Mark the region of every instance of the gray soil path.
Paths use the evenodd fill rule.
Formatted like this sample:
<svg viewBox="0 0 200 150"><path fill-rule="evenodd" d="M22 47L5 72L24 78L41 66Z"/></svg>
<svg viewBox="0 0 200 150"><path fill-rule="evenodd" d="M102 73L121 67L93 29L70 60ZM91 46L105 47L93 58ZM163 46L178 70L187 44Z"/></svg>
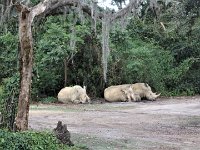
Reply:
<svg viewBox="0 0 200 150"><path fill-rule="evenodd" d="M120 103L109 103L81 104L77 105L69 104L45 104L31 105L29 120L29 128L36 130L51 130L56 127L57 122L59 120L66 124L71 134L73 143L80 145L85 145L92 150L200 150L200 96L193 97L163 98L156 101L148 101L133 103L126 102Z"/></svg>

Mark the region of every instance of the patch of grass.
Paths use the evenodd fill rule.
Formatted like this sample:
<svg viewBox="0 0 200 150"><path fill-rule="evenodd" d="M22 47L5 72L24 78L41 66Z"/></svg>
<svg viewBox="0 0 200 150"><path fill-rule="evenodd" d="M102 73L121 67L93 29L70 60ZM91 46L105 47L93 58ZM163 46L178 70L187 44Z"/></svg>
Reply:
<svg viewBox="0 0 200 150"><path fill-rule="evenodd" d="M53 97L49 97L45 98L42 98L41 101L43 103L53 103L57 102L57 98Z"/></svg>
<svg viewBox="0 0 200 150"><path fill-rule="evenodd" d="M130 149L127 146L127 145L130 141L122 139L114 139L99 137L94 136L90 135L74 134L72 134L72 139L74 143L74 144L78 145L79 143L79 145L84 144L88 146L90 148L96 150L112 150L117 149L126 150Z"/></svg>
<svg viewBox="0 0 200 150"><path fill-rule="evenodd" d="M75 112L92 111L99 111L103 110L108 111L119 110L130 109L135 108L135 107L134 103L111 103L107 103L103 104L86 104L70 105L47 105L43 104L39 105L35 105L35 104L30 106L31 110L39 110L56 111L71 112Z"/></svg>
<svg viewBox="0 0 200 150"><path fill-rule="evenodd" d="M30 108L32 110L43 110L52 111L56 111L71 112L75 112L80 111L78 109L70 108L62 106L50 105L45 105L41 104L43 105L31 105Z"/></svg>

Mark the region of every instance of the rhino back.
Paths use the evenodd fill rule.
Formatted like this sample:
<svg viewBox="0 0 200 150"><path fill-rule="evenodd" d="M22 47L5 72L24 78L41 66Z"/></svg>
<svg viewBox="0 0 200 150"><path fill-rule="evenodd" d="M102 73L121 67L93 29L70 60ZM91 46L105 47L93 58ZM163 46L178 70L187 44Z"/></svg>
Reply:
<svg viewBox="0 0 200 150"><path fill-rule="evenodd" d="M60 101L64 103L67 103L74 100L75 98L76 100L77 94L75 93L75 89L74 91L73 87L66 87L62 89L61 90L58 94L58 101Z"/></svg>
<svg viewBox="0 0 200 150"><path fill-rule="evenodd" d="M104 90L104 98L108 101L113 102L122 101L126 101L126 97L124 95L121 90L121 87L117 86L111 86L109 87Z"/></svg>

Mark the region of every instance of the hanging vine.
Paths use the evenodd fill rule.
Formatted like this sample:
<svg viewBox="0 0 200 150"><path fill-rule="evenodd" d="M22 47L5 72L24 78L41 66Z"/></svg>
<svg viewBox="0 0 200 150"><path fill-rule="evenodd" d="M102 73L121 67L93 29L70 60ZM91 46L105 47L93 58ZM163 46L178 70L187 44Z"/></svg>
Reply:
<svg viewBox="0 0 200 150"><path fill-rule="evenodd" d="M97 1L93 0L92 1L90 4L91 10L91 16L94 22L93 28L94 26L95 33L96 35L96 31L97 17L97 8L98 10L97 5Z"/></svg>
<svg viewBox="0 0 200 150"><path fill-rule="evenodd" d="M80 0L77 4L76 10L80 19L83 24L85 20L83 12L82 3Z"/></svg>
<svg viewBox="0 0 200 150"><path fill-rule="evenodd" d="M0 26L2 26L7 20L8 19L10 18L12 7L13 9L13 4L12 0L3 0L5 1L0 1Z"/></svg>
<svg viewBox="0 0 200 150"><path fill-rule="evenodd" d="M75 27L77 20L77 18L75 18L73 22L73 24L74 25L70 26L71 34L70 41L69 45L71 50L74 52L76 47L76 32Z"/></svg>
<svg viewBox="0 0 200 150"><path fill-rule="evenodd" d="M110 23L111 25L110 18L111 18L109 12L108 14L104 13L104 17L102 19L102 58L103 74L104 81L105 83L107 82L107 78L108 64L108 57L110 52L109 47L109 39Z"/></svg>

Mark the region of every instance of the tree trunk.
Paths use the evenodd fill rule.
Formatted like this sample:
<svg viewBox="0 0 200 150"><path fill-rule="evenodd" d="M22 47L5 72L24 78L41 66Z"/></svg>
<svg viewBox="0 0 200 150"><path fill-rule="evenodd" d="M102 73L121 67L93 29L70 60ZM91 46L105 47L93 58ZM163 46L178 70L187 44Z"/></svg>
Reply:
<svg viewBox="0 0 200 150"><path fill-rule="evenodd" d="M28 129L28 125L29 107L30 94L31 84L32 73L33 61L33 49L31 29L31 24L29 20L30 18L29 19L30 12L27 7L23 6L22 6L18 9L20 9L19 24L19 37L21 49L20 50L20 56L19 60L20 64L20 70L19 68L20 74L20 88L18 106L18 110L17 115L15 119L15 129L19 131Z"/></svg>

